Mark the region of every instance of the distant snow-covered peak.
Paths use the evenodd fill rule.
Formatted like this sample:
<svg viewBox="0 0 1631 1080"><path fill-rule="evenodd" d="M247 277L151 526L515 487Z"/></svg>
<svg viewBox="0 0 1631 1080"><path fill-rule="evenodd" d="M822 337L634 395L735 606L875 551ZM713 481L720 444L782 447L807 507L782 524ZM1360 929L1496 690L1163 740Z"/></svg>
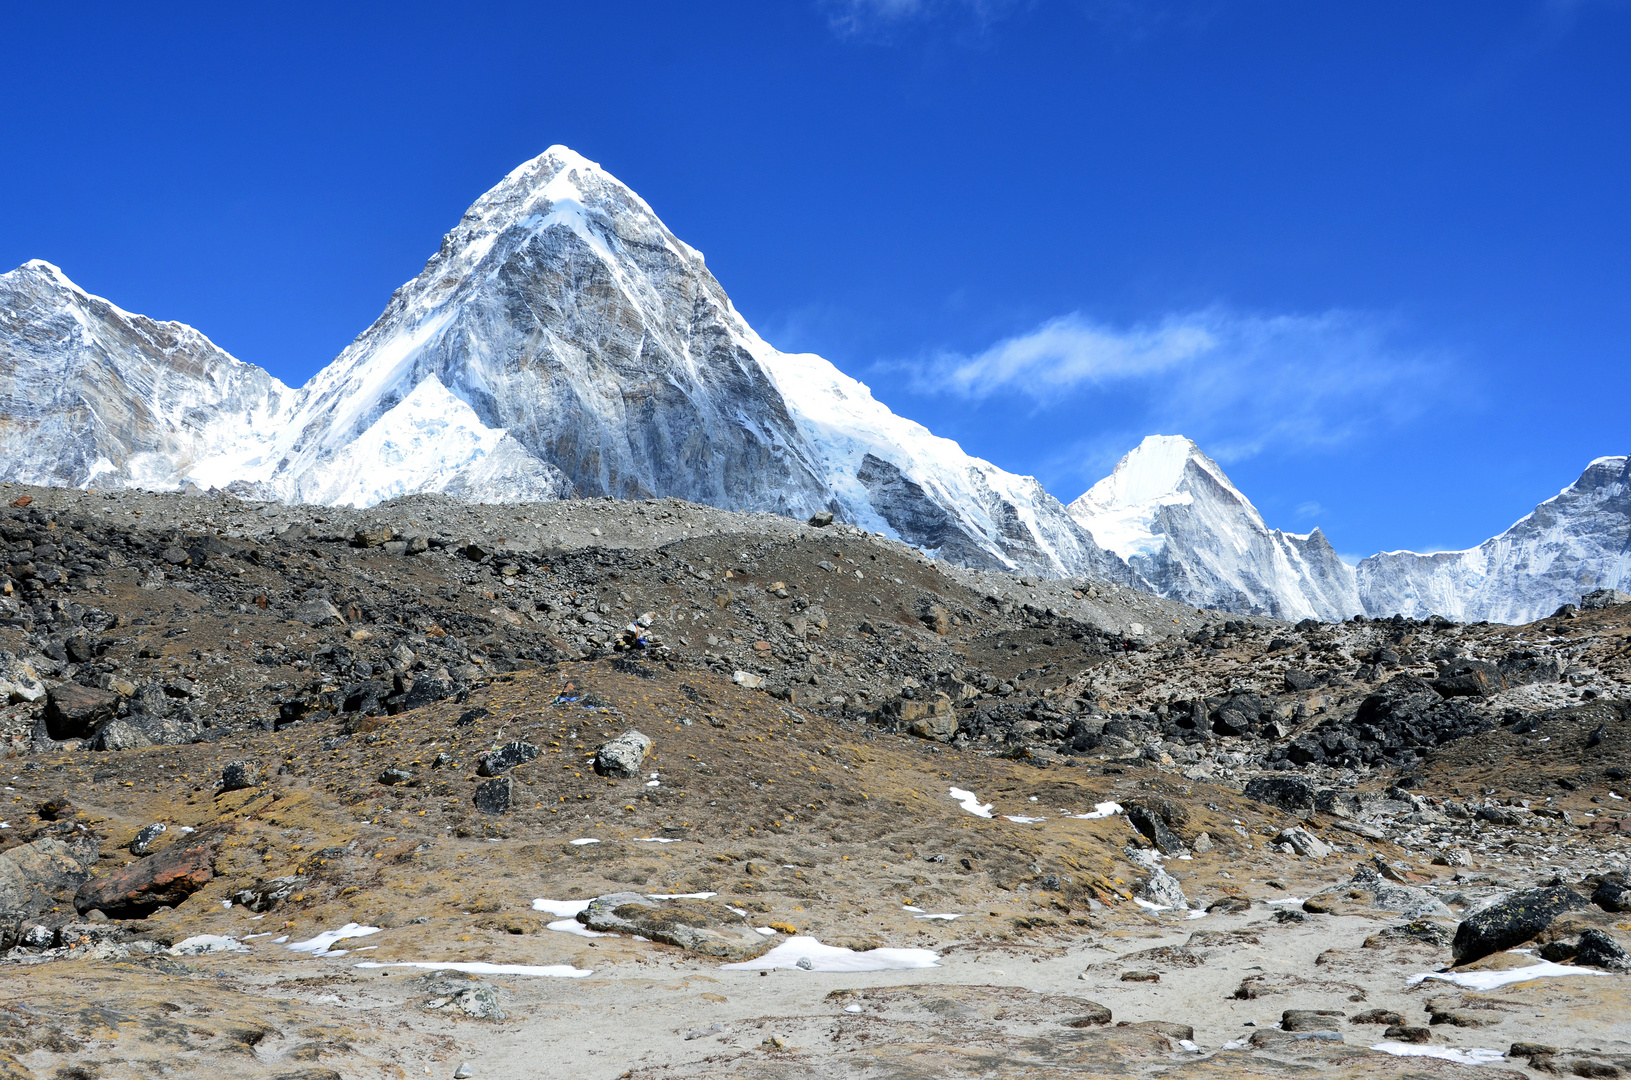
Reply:
<svg viewBox="0 0 1631 1080"><path fill-rule="evenodd" d="M1191 465L1205 472L1213 481L1243 502L1248 502L1214 461L1204 454L1193 440L1181 435L1150 435L1120 460L1111 474L1097 483L1076 502L1100 511L1134 507L1170 499L1185 491L1184 479Z"/></svg>

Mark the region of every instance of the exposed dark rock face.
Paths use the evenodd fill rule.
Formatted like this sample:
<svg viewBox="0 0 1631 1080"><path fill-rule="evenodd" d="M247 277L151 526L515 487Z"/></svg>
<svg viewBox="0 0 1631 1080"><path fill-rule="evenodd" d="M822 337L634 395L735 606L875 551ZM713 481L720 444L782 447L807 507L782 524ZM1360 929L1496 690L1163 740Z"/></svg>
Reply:
<svg viewBox="0 0 1631 1080"><path fill-rule="evenodd" d="M1529 941L1564 913L1589 906L1585 899L1568 887L1555 886L1512 894L1462 921L1452 942L1452 953L1457 964L1464 964Z"/></svg>

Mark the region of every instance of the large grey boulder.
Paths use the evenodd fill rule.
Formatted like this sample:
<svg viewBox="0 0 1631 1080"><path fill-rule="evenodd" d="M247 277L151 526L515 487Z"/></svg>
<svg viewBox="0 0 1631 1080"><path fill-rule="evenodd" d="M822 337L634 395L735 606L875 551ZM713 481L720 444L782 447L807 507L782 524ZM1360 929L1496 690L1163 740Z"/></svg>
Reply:
<svg viewBox="0 0 1631 1080"><path fill-rule="evenodd" d="M594 770L598 775L617 778L634 778L639 776L646 754L653 744L650 738L636 730L630 730L602 745L597 751L593 766Z"/></svg>
<svg viewBox="0 0 1631 1080"><path fill-rule="evenodd" d="M59 895L71 896L90 876L99 856L99 845L93 840L63 841L53 837L42 837L0 854L0 911L18 911L36 913L51 908Z"/></svg>

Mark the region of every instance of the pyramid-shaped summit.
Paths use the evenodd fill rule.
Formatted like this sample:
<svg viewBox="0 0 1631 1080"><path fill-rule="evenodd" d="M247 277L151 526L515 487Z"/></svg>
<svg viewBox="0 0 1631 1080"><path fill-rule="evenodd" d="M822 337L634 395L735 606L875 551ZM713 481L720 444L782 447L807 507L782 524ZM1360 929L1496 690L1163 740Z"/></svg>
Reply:
<svg viewBox="0 0 1631 1080"><path fill-rule="evenodd" d="M1009 474L889 411L861 385L818 356L783 354L765 343L740 316L698 252L673 235L639 196L583 156L558 145L518 167L470 207L417 276L396 291L377 321L297 391L217 349L191 328L131 315L29 265L0 277L0 380L14 396L22 422L0 433L0 476L37 483L176 489L193 482L269 499L364 506L415 492L439 491L481 501L518 501L572 496L677 497L730 509L805 516L820 509L970 565L1133 580L1032 478Z"/></svg>

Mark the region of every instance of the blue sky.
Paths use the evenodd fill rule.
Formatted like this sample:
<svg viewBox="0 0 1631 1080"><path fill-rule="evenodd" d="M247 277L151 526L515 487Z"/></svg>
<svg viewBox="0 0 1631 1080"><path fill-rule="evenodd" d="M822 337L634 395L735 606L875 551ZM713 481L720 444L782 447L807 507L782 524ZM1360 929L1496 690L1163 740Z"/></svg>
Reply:
<svg viewBox="0 0 1631 1080"><path fill-rule="evenodd" d="M1631 452L1631 3L1599 0L1354 3L1095 0L803 0L683 4L612 2L594 4L190 5L12 5L0 19L0 264L48 258L83 286L130 309L194 324L228 350L298 384L334 356L420 267L468 204L515 165L555 142L570 145L636 188L680 236L701 250L741 311L776 346L825 354L893 407L1070 501L1148 432L1194 436L1278 527L1322 526L1343 553L1468 546L1494 533L1572 480L1592 457Z"/></svg>

